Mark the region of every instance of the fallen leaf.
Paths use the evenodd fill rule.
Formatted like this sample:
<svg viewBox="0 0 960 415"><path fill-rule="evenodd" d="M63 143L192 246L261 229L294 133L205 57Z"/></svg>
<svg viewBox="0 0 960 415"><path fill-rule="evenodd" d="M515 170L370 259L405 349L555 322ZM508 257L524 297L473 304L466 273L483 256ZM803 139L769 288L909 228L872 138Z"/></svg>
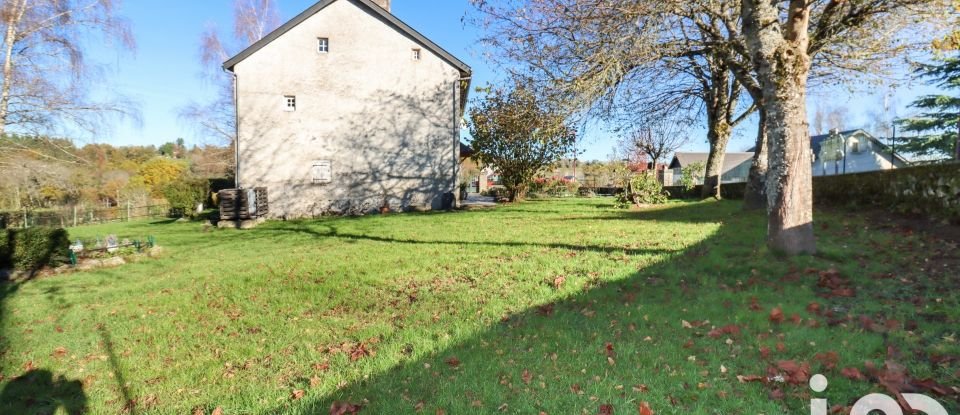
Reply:
<svg viewBox="0 0 960 415"><path fill-rule="evenodd" d="M754 375L738 375L737 378L740 383L744 383L762 381L766 379L764 376Z"/></svg>
<svg viewBox="0 0 960 415"><path fill-rule="evenodd" d="M639 415L654 415L654 413L650 407L648 402L644 401L642 402L641 402L638 408Z"/></svg>
<svg viewBox="0 0 960 415"><path fill-rule="evenodd" d="M348 402L338 402L334 401L331 405L329 412L330 415L341 415L356 414L360 411L362 407Z"/></svg>
<svg viewBox="0 0 960 415"><path fill-rule="evenodd" d="M55 358L61 358L67 355L68 352L66 348L62 347L57 347L51 355Z"/></svg>
<svg viewBox="0 0 960 415"><path fill-rule="evenodd" d="M529 371L525 369L521 374L521 378L525 384L529 384L532 380L533 376Z"/></svg>
<svg viewBox="0 0 960 415"><path fill-rule="evenodd" d="M614 350L613 344L609 342L605 344L604 350L607 357L616 357L616 354Z"/></svg>
<svg viewBox="0 0 960 415"><path fill-rule="evenodd" d="M778 361L777 366L785 375L784 377L785 381L793 385L801 385L809 382L810 370L808 363L801 363L799 364L791 360L786 361Z"/></svg>
<svg viewBox="0 0 960 415"><path fill-rule="evenodd" d="M741 330L737 325L730 324L719 328L716 328L708 332L708 336L712 338L717 338L722 337L726 335L731 335L735 336L740 334Z"/></svg>
<svg viewBox="0 0 960 415"><path fill-rule="evenodd" d="M861 373L859 369L851 367L841 369L841 375L849 379L854 380L860 380L858 381L866 380L866 377Z"/></svg>
<svg viewBox="0 0 960 415"><path fill-rule="evenodd" d="M216 407L211 414L212 415L223 415L223 409L220 407Z"/></svg>
<svg viewBox="0 0 960 415"><path fill-rule="evenodd" d="M455 357L451 357L445 361L449 366L453 368L457 368L460 366L461 362L458 358L454 356Z"/></svg>
<svg viewBox="0 0 960 415"><path fill-rule="evenodd" d="M823 367L827 370L831 370L836 367L839 361L839 356L837 352L831 351L823 353L819 353L815 355L815 359L820 362Z"/></svg>
<svg viewBox="0 0 960 415"><path fill-rule="evenodd" d="M370 349L365 342L361 342L351 347L349 354L351 361L356 361L365 357L374 356L375 352Z"/></svg>
<svg viewBox="0 0 960 415"><path fill-rule="evenodd" d="M566 278L564 278L566 277L561 275L554 278L553 283L553 287L556 289L560 289L565 282Z"/></svg>
<svg viewBox="0 0 960 415"><path fill-rule="evenodd" d="M300 389L292 391L291 396L293 400L298 400L304 397L305 395L305 391Z"/></svg>
<svg viewBox="0 0 960 415"><path fill-rule="evenodd" d="M598 415L613 415L614 413L613 406L609 404L604 404L600 406Z"/></svg>
<svg viewBox="0 0 960 415"><path fill-rule="evenodd" d="M769 321L776 324L783 323L784 317L782 309L778 306L771 310L769 317Z"/></svg>

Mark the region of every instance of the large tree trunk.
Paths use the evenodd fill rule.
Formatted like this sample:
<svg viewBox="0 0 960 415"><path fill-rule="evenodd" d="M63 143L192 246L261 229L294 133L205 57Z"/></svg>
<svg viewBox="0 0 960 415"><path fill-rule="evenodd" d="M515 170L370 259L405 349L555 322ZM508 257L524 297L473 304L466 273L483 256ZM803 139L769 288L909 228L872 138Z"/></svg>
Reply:
<svg viewBox="0 0 960 415"><path fill-rule="evenodd" d="M732 131L732 127L722 118L711 122L708 133L708 139L710 146L707 160L701 197L705 198L714 197L720 200L721 196L721 185L725 155Z"/></svg>
<svg viewBox="0 0 960 415"><path fill-rule="evenodd" d="M809 7L804 0L790 0L786 25L781 29L777 4L764 0L743 0L742 5L744 31L757 68L763 95L762 104L766 112L769 150L769 169L766 186L768 205L768 243L772 250L791 255L816 253L816 246L813 229L811 155L806 110L806 85L811 60L807 56L809 15Z"/></svg>
<svg viewBox="0 0 960 415"><path fill-rule="evenodd" d="M765 189L766 183L766 176L768 172L768 148L766 132L766 113L761 104L758 109L759 118L755 152L749 174L744 197L744 210L758 210L767 208L767 198Z"/></svg>
<svg viewBox="0 0 960 415"><path fill-rule="evenodd" d="M727 146L732 132L731 120L729 119L731 107L736 105L736 99L729 89L731 73L727 66L719 63L719 59L709 59L711 63L710 77L708 82L709 88L704 91L708 123L708 140L710 148L707 160L701 197L706 198L710 197L721 198L721 186L724 160Z"/></svg>

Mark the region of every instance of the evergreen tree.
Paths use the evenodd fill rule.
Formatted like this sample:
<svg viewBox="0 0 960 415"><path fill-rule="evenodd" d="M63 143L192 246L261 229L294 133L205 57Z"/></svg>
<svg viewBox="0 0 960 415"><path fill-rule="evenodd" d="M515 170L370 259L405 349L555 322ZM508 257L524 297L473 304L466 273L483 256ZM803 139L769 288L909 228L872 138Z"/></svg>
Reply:
<svg viewBox="0 0 960 415"><path fill-rule="evenodd" d="M960 55L942 59L939 63L922 66L918 71L919 75L945 90L958 91L953 96L945 94L922 96L910 105L923 111L918 116L898 121L899 125L906 131L916 133L917 137L909 138L900 149L905 152L923 156L948 156L960 160Z"/></svg>

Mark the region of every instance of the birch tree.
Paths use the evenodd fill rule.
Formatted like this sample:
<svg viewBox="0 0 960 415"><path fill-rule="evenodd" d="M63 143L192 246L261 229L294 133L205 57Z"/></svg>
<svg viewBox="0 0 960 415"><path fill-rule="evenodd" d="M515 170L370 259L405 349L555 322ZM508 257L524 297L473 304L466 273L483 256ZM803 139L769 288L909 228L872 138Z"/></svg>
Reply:
<svg viewBox="0 0 960 415"><path fill-rule="evenodd" d="M236 138L236 118L234 98L234 85L231 76L222 70L223 62L242 50L260 40L281 24L276 0L234 0L234 22L232 36L226 37L215 27L211 26L201 35L199 51L200 61L204 69L203 78L216 88L216 97L206 102L194 102L181 109L179 117L194 123L200 133L205 137L204 142L218 146L228 145L232 147ZM233 152L225 152L222 156L228 160Z"/></svg>
<svg viewBox="0 0 960 415"><path fill-rule="evenodd" d="M51 133L58 128L68 129L77 128L94 133L105 119L111 115L136 116L135 108L131 103L119 97L112 100L95 100L90 96L88 87L99 78L99 68L86 60L85 41L96 34L120 50L133 50L135 45L128 23L117 14L117 0L5 0L0 5L0 22L2 26L3 40L0 58L2 65L0 76L0 136L11 131L38 135Z"/></svg>

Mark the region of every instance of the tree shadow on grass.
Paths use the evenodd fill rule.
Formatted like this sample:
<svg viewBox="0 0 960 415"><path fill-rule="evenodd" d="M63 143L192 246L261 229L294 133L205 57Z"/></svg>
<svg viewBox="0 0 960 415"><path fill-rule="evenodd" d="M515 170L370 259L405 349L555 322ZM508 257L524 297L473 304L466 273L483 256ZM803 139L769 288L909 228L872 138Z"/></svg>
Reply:
<svg viewBox="0 0 960 415"><path fill-rule="evenodd" d="M82 383L78 380L70 380L60 375L55 378L49 370L33 369L10 381L0 393L0 409L7 414L54 414L61 408L69 415L78 415L88 413L87 398L84 392Z"/></svg>
<svg viewBox="0 0 960 415"><path fill-rule="evenodd" d="M274 411L288 413L327 413L335 402L352 402L367 407L361 413L570 413L595 413L601 404L612 404L618 413L636 413L638 399L649 401L662 410L673 406L678 411L704 412L706 394L696 387L703 382L702 372L721 366L719 362L687 360L693 354L723 353L716 349L729 347L719 340L710 345L687 345L688 338L671 337L682 319L709 319L719 325L731 322L732 307L740 307L747 299L735 289L741 274L717 272L713 275L701 275L698 271L723 266L710 251L733 249L741 245L754 247L763 244L763 224L757 215L745 215L734 209L717 210L698 204L650 211L606 213L592 219L626 220L632 226L643 226L646 221L671 221L692 224L722 223L716 232L705 239L623 279L585 285L577 294L506 316L500 323L480 329L476 334L442 350L412 351L409 356L375 357L399 360L395 365L369 374L341 389L319 399L289 403ZM760 396L747 405L752 413L783 411L781 404ZM727 399L710 412L731 413L743 411L737 399ZM544 243L544 247L577 249L573 247ZM628 255L647 254L651 251L637 250ZM772 295L784 297L783 286ZM743 389L730 389L729 393L743 393Z"/></svg>
<svg viewBox="0 0 960 415"><path fill-rule="evenodd" d="M397 244L473 246L563 249L581 252L614 253L624 253L628 255L648 255L668 253L674 251L654 249L639 249L610 246L604 246L556 243L537 243L512 241L508 240L487 242L483 241L424 239L400 238L385 236L380 236L362 232L354 232L342 231L336 224L323 224L325 231L318 230L305 226L288 226L260 231L262 236L273 234L303 233L318 238L333 238L351 241L368 241Z"/></svg>

